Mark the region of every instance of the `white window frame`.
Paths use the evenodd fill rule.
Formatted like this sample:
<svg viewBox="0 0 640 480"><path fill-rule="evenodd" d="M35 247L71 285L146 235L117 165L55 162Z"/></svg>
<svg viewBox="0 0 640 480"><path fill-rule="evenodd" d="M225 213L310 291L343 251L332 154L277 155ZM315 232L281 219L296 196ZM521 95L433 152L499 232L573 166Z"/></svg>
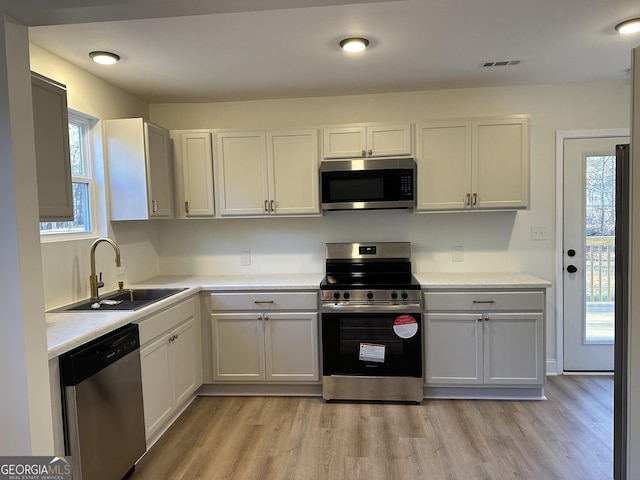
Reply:
<svg viewBox="0 0 640 480"><path fill-rule="evenodd" d="M42 243L96 238L106 233L106 208L104 190L104 171L103 166L100 128L99 119L74 110L68 109L69 123L76 123L81 125L83 130L83 147L85 166L85 175L80 177L72 176L72 183L88 183L89 212L91 230L78 232L39 232Z"/></svg>

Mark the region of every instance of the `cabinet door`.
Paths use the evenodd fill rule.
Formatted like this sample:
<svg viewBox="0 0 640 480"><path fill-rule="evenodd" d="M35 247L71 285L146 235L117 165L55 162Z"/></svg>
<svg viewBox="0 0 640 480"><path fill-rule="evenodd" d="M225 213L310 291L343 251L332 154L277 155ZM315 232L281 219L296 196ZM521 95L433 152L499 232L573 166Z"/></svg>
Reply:
<svg viewBox="0 0 640 480"><path fill-rule="evenodd" d="M69 221L74 219L72 193L72 185L69 140L69 133L66 89L50 80L32 75L32 93L38 196L40 221Z"/></svg>
<svg viewBox="0 0 640 480"><path fill-rule="evenodd" d="M214 381L249 381L264 380L265 376L264 353L264 328L261 314L238 314L212 314L211 321L213 377Z"/></svg>
<svg viewBox="0 0 640 480"><path fill-rule="evenodd" d="M529 192L529 143L528 122L526 118L515 117L473 121L473 140L474 148L473 170L472 175L473 180L472 191L477 197L474 207L479 208L527 208Z"/></svg>
<svg viewBox="0 0 640 480"><path fill-rule="evenodd" d="M196 357L197 347L196 343L197 339L196 324L195 320L193 317L171 333L173 339L171 342L171 359L172 379L175 405L180 405L198 388L197 379Z"/></svg>
<svg viewBox="0 0 640 480"><path fill-rule="evenodd" d="M464 209L470 201L472 167L471 142L471 121L460 121L458 122L444 122L424 124L418 124L416 128L417 193L417 211L438 210L449 210Z"/></svg>
<svg viewBox="0 0 640 480"><path fill-rule="evenodd" d="M483 380L482 324L480 320L482 314L434 313L428 313L424 316L426 320L424 347L425 364L425 378L426 384L463 384L467 385L482 384Z"/></svg>
<svg viewBox="0 0 640 480"><path fill-rule="evenodd" d="M246 215L267 215L269 210L268 194L266 147L266 132L223 132L216 135L217 157L219 172L219 186L218 190L221 215L225 216Z"/></svg>
<svg viewBox="0 0 640 480"><path fill-rule="evenodd" d="M205 217L214 216L213 162L211 136L211 132L195 132L193 133L183 133L180 140L181 144L185 216L190 217Z"/></svg>
<svg viewBox="0 0 640 480"><path fill-rule="evenodd" d="M407 124L395 125L373 126L367 127L367 156L371 157L388 156L404 156L411 155L412 151L411 136L411 126Z"/></svg>
<svg viewBox="0 0 640 480"><path fill-rule="evenodd" d="M316 313L268 313L265 317L265 343L266 365L266 381L319 381L318 350L318 326Z"/></svg>
<svg viewBox="0 0 640 480"><path fill-rule="evenodd" d="M544 381L545 370L544 349L543 313L494 313L484 316L487 320L483 322L484 332L484 384L525 384L530 385L535 384L542 385Z"/></svg>
<svg viewBox="0 0 640 480"><path fill-rule="evenodd" d="M300 214L320 214L318 186L318 148L317 129L269 132L268 137L269 195L270 201L269 210L271 214L279 215Z"/></svg>
<svg viewBox="0 0 640 480"><path fill-rule="evenodd" d="M342 128L327 128L323 130L324 158L347 158L362 157L366 156L366 127L346 127Z"/></svg>
<svg viewBox="0 0 640 480"><path fill-rule="evenodd" d="M171 415L173 406L173 397L170 370L171 366L169 333L148 344L140 350L145 423L147 439L151 438Z"/></svg>
<svg viewBox="0 0 640 480"><path fill-rule="evenodd" d="M172 181L170 144L169 131L151 124L145 123L145 142L147 173L148 191L148 200L149 216L156 218L168 218L172 216L173 208L173 198L171 182Z"/></svg>

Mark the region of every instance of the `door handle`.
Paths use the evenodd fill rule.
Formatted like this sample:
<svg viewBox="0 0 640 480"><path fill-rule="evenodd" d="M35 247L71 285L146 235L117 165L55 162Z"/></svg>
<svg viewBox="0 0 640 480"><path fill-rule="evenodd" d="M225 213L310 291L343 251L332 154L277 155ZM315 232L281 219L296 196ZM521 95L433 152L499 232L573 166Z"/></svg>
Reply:
<svg viewBox="0 0 640 480"><path fill-rule="evenodd" d="M573 265L568 265L566 269L568 273L576 273L577 271L577 267Z"/></svg>

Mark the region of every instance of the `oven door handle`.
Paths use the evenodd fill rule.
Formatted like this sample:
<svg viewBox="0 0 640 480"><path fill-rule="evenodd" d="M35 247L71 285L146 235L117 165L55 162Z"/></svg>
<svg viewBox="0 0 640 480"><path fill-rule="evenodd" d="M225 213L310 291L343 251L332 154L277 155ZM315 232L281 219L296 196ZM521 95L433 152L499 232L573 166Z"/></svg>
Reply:
<svg viewBox="0 0 640 480"><path fill-rule="evenodd" d="M350 302L348 303L332 303L322 304L321 308L321 312L356 312L363 313L370 312L372 313L385 312L412 313L417 314L421 313L421 305L417 303L415 304L377 304L367 303L359 304Z"/></svg>

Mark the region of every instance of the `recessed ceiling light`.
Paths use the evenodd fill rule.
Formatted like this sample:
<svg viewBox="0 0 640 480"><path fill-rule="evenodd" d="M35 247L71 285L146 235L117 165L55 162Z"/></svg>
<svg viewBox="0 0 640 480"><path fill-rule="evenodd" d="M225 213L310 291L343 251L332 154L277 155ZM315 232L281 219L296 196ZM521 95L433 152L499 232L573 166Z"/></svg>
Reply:
<svg viewBox="0 0 640 480"><path fill-rule="evenodd" d="M615 30L622 34L630 34L640 32L640 16L639 18L635 18L624 21L615 26Z"/></svg>
<svg viewBox="0 0 640 480"><path fill-rule="evenodd" d="M105 65L109 65L114 64L120 60L120 56L114 53L105 51L93 51L89 53L90 57L94 62Z"/></svg>
<svg viewBox="0 0 640 480"><path fill-rule="evenodd" d="M359 52L364 50L369 44L369 40L365 38L357 37L352 37L344 39L340 43L340 47L344 50L350 52Z"/></svg>

